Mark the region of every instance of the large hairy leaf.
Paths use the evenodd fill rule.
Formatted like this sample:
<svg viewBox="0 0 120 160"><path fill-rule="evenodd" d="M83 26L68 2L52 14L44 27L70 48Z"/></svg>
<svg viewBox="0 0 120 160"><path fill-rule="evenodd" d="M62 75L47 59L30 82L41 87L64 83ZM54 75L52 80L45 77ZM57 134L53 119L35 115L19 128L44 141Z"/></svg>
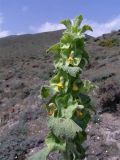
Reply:
<svg viewBox="0 0 120 160"><path fill-rule="evenodd" d="M66 94L61 96L56 97L55 101L57 108L59 116L60 114L61 116L62 110L63 108L67 108L67 106L71 105L73 100L72 96L70 94Z"/></svg>
<svg viewBox="0 0 120 160"><path fill-rule="evenodd" d="M47 146L41 150L31 157L30 156L29 160L47 160L47 158L50 152L58 150L60 151L64 151L66 146L66 143L56 137L53 133L49 133L45 141Z"/></svg>
<svg viewBox="0 0 120 160"><path fill-rule="evenodd" d="M58 108L68 107L66 106L69 104L71 104L73 99L71 95L69 94L64 94L64 95L56 97L56 100L55 101Z"/></svg>
<svg viewBox="0 0 120 160"><path fill-rule="evenodd" d="M77 125L72 119L64 118L56 118L52 117L49 119L49 123L48 125L49 127L57 137L68 139L74 139L74 138L78 132L82 131L82 128Z"/></svg>
<svg viewBox="0 0 120 160"><path fill-rule="evenodd" d="M48 52L55 53L59 53L60 51L60 43L58 43L54 45L47 50L47 54Z"/></svg>
<svg viewBox="0 0 120 160"><path fill-rule="evenodd" d="M97 87L93 84L92 83L92 82L88 80L84 80L83 82L83 86L81 87L81 91L79 92L84 93L88 93Z"/></svg>
<svg viewBox="0 0 120 160"><path fill-rule="evenodd" d="M47 146L49 149L49 150L54 151L56 150L63 151L65 150L66 144L64 141L59 138L56 137L53 133L49 133L45 141Z"/></svg>
<svg viewBox="0 0 120 160"><path fill-rule="evenodd" d="M75 100L74 102L73 99L72 95L68 94L66 94L59 97L56 97L55 102L59 111L60 111L61 114L62 112L62 117L65 118L71 118L73 115L75 110L78 106L78 104Z"/></svg>
<svg viewBox="0 0 120 160"><path fill-rule="evenodd" d="M73 115L75 111L79 106L77 102L75 103L70 105L66 108L62 108L62 116L66 118L72 118Z"/></svg>
<svg viewBox="0 0 120 160"><path fill-rule="evenodd" d="M73 41L74 41L84 38L84 35L79 32L78 33L74 33L67 31L66 34L69 38L70 39Z"/></svg>

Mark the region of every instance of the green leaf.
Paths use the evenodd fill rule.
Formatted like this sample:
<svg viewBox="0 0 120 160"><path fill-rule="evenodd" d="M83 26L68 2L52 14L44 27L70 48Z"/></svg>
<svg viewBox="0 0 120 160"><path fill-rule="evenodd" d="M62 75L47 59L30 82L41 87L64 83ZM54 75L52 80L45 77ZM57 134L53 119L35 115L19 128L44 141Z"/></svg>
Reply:
<svg viewBox="0 0 120 160"><path fill-rule="evenodd" d="M73 98L71 94L67 94L57 97L56 98L55 102L57 106L57 108L61 114L61 117L66 118L71 118L74 113L75 109L78 107L78 103L75 101L73 101Z"/></svg>
<svg viewBox="0 0 120 160"><path fill-rule="evenodd" d="M78 107L78 103L74 103L74 104L67 106L67 108L63 108L62 111L62 116L66 118L72 118L73 115L75 111Z"/></svg>
<svg viewBox="0 0 120 160"><path fill-rule="evenodd" d="M88 93L97 87L93 84L92 83L92 82L88 80L84 80L83 82L83 86L81 88L80 92L83 93Z"/></svg>
<svg viewBox="0 0 120 160"><path fill-rule="evenodd" d="M83 16L81 15L79 16L77 16L74 21L74 25L75 27L79 27L81 23L83 20Z"/></svg>
<svg viewBox="0 0 120 160"><path fill-rule="evenodd" d="M60 53L60 43L58 43L49 48L46 52L48 53L49 52L54 53L58 53L56 54Z"/></svg>
<svg viewBox="0 0 120 160"><path fill-rule="evenodd" d="M71 95L70 94L66 94L61 96L56 97L55 102L57 107L58 113L59 115L63 116L61 115L62 111L63 108L67 108L67 106L71 105L73 101L73 99Z"/></svg>
<svg viewBox="0 0 120 160"><path fill-rule="evenodd" d="M79 67L83 69L85 67L86 63L86 59L84 58L82 58L80 63L79 66Z"/></svg>
<svg viewBox="0 0 120 160"><path fill-rule="evenodd" d="M41 96L44 98L48 98L46 97L50 96L50 90L49 86L43 86L41 89Z"/></svg>
<svg viewBox="0 0 120 160"><path fill-rule="evenodd" d="M93 31L92 27L88 25L84 25L82 28L81 33L83 33L87 31Z"/></svg>
<svg viewBox="0 0 120 160"><path fill-rule="evenodd" d="M68 139L74 139L74 137L75 137L77 133L82 131L82 128L77 125L72 119L64 118L56 118L52 117L49 119L49 123L48 125L49 127L53 132L56 136L65 139L63 138Z"/></svg>
<svg viewBox="0 0 120 160"><path fill-rule="evenodd" d="M84 35L79 33L80 34L69 32L70 31L66 32L66 34L69 38L69 40L74 41L84 38Z"/></svg>
<svg viewBox="0 0 120 160"><path fill-rule="evenodd" d="M67 32L65 32L63 36L60 40L60 42L65 44L70 43L72 43L73 39L71 35L67 34Z"/></svg>
<svg viewBox="0 0 120 160"><path fill-rule="evenodd" d="M61 21L62 22L60 23L65 25L67 29L71 29L71 25L72 25L71 21L69 19L65 20Z"/></svg>
<svg viewBox="0 0 120 160"><path fill-rule="evenodd" d="M56 94L55 90L54 90L49 86L45 85L47 86L42 86L41 89L40 93L43 98L45 98L53 96Z"/></svg>
<svg viewBox="0 0 120 160"><path fill-rule="evenodd" d="M50 152L58 150L59 151L64 151L66 147L66 143L56 137L53 133L49 133L45 141L47 146L47 147L44 148L28 159L29 160L47 160L47 158Z"/></svg>
<svg viewBox="0 0 120 160"><path fill-rule="evenodd" d="M62 69L69 74L74 77L76 77L77 73L79 73L79 71L81 71L80 67L75 67L67 66L63 66Z"/></svg>
<svg viewBox="0 0 120 160"><path fill-rule="evenodd" d="M48 147L50 151L54 151L59 150L60 151L64 151L66 147L66 143L62 140L61 140L54 135L53 133L49 133L45 141L47 146Z"/></svg>
<svg viewBox="0 0 120 160"><path fill-rule="evenodd" d="M79 94L79 99L81 104L86 105L86 104L90 104L91 100L89 96L85 94Z"/></svg>
<svg viewBox="0 0 120 160"><path fill-rule="evenodd" d="M68 42L67 44L63 44L61 47L61 49L69 49L70 48L70 44Z"/></svg>
<svg viewBox="0 0 120 160"><path fill-rule="evenodd" d="M64 95L56 97L56 100L55 101L58 108L62 108L67 107L68 103L71 104L73 99L71 95L69 94L64 94Z"/></svg>
<svg viewBox="0 0 120 160"><path fill-rule="evenodd" d="M81 92L78 96L79 100L79 103L84 105L85 109L88 110L90 109L91 111L95 111L95 104L92 104L91 100L89 96L85 94L81 94Z"/></svg>
<svg viewBox="0 0 120 160"><path fill-rule="evenodd" d="M76 141L78 142L76 143L80 145L81 142L81 144L87 139L87 135L85 131L80 132L76 137L75 140ZM80 143L79 144L79 142L80 142Z"/></svg>
<svg viewBox="0 0 120 160"><path fill-rule="evenodd" d="M74 116L72 119L74 122L84 130L86 129L87 125L91 118L90 113L87 111L86 113L85 110L83 114L85 114L81 117Z"/></svg>
<svg viewBox="0 0 120 160"><path fill-rule="evenodd" d="M61 67L62 66L64 62L62 58L58 57L57 56L54 62L55 67L56 69Z"/></svg>

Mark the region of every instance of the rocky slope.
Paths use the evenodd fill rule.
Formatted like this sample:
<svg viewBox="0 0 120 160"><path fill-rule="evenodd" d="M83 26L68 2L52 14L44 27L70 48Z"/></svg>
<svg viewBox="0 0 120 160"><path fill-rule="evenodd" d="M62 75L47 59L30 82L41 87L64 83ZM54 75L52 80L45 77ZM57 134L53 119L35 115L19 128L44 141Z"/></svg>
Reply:
<svg viewBox="0 0 120 160"><path fill-rule="evenodd" d="M44 146L44 138L48 130L46 125L47 117L46 111L43 107L44 101L39 99L39 92L41 85L48 83L48 81L53 74L53 70L54 68L52 64L53 56L45 53L46 49L53 44L58 41L62 34L62 31L58 31L54 32L51 32L33 35L12 36L0 39L0 160L23 160ZM95 102L97 113L93 118L87 129L88 135L88 139L85 145L87 151L86 154L86 160L120 160L120 111L120 37L120 30L97 38L87 36L86 43L86 49L88 50L90 57L90 64L86 68L83 77L92 81L100 87L96 92L91 94L92 98ZM56 155L50 155L49 160L57 160Z"/></svg>

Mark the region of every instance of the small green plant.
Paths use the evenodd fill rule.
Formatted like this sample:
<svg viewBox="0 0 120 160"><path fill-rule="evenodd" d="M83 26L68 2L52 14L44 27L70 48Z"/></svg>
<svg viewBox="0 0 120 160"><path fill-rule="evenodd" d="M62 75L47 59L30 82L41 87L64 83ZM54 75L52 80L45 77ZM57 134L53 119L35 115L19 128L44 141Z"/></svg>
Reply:
<svg viewBox="0 0 120 160"><path fill-rule="evenodd" d="M100 45L104 47L109 47L118 46L120 43L118 39L113 38L109 38L107 39L101 40L99 44Z"/></svg>
<svg viewBox="0 0 120 160"><path fill-rule="evenodd" d="M49 132L45 142L47 146L30 158L32 160L46 160L51 152L59 151L60 155L59 160L79 160L85 157L85 151L82 145L85 140L87 136L85 130L87 125L91 118L91 113L94 107L92 106L91 101L88 95L89 92L95 87L90 81L81 79L80 75L83 69L89 60L89 56L85 50L85 32L89 30L92 31L91 27L85 24L81 29L80 26L83 19L82 15L78 16L72 23L69 19L60 22L65 25L67 29L64 32L60 42L54 45L46 51L49 52L54 53L54 57L55 59L54 63L55 69L55 74L50 81L49 86L43 86L41 89L41 94L43 98L49 98L49 102L46 105L49 117L48 128L49 126Z"/></svg>

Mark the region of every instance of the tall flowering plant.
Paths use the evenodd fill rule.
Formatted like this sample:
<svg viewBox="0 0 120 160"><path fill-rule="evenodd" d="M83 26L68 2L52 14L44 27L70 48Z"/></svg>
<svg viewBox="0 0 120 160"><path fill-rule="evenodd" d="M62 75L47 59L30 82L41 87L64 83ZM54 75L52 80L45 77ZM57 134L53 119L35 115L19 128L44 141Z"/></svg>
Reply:
<svg viewBox="0 0 120 160"><path fill-rule="evenodd" d="M54 54L54 64L56 72L55 74L49 82L49 86L43 86L41 89L41 96L44 98L49 98L49 102L45 105L48 113L49 120L48 121L49 132L45 140L46 146L32 157L29 159L34 160L46 160L50 153L55 151L59 151L60 155L59 160L79 160L85 157L85 151L82 145L85 140L87 136L85 130L87 125L91 118L91 111L93 110L93 106L91 104L91 100L88 94L95 87L90 81L81 79L80 76L85 66L89 62L89 58L88 54L85 49L85 31L92 31L92 29L89 25L85 25L80 27L83 18L81 14L80 16L76 17L72 23L69 19L60 22L66 26L66 30L63 32L63 36L60 40L60 42L54 45L46 51Z"/></svg>

